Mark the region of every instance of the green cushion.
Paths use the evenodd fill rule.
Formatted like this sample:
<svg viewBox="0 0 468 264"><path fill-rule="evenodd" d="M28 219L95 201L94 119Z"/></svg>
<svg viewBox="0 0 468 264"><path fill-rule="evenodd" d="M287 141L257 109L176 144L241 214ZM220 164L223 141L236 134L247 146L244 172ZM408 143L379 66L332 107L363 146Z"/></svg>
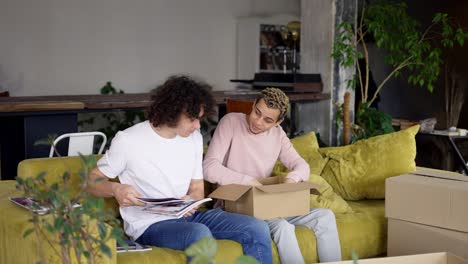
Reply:
<svg viewBox="0 0 468 264"><path fill-rule="evenodd" d="M321 175L333 188L338 194L346 200L377 199L381 199L385 197L385 179L389 177L415 171L416 167L415 161L416 151L415 136L419 129L419 125L404 130L359 141L354 144L340 147L320 148L319 152L329 159Z"/></svg>

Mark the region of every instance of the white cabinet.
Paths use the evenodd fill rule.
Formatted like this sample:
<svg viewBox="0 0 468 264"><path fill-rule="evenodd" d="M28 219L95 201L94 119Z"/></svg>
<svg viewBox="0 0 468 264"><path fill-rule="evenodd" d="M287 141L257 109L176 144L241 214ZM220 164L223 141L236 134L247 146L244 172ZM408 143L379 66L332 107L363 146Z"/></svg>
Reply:
<svg viewBox="0 0 468 264"><path fill-rule="evenodd" d="M285 29L285 26L288 22L301 20L298 16L290 15L276 15L265 17L240 17L237 21L237 50L236 75L237 79L253 79L255 72L291 72L294 54L293 43L283 39L280 32ZM299 43L296 43L296 50L298 50ZM298 53L295 58L300 58ZM295 65L299 65L298 61Z"/></svg>

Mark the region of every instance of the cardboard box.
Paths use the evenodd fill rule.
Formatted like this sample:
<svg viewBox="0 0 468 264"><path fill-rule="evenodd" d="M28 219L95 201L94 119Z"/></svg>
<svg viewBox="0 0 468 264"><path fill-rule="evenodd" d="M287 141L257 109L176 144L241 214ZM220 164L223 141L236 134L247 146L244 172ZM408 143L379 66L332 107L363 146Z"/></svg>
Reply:
<svg viewBox="0 0 468 264"><path fill-rule="evenodd" d="M388 247L387 252L388 256L395 256L446 251L457 255L461 257L468 258L468 233L441 228L394 219L389 219L388 226Z"/></svg>
<svg viewBox="0 0 468 264"><path fill-rule="evenodd" d="M386 217L401 220L464 232L468 232L468 177L454 173L435 170L421 170L410 174L388 178L386 181L386 200L385 205Z"/></svg>
<svg viewBox="0 0 468 264"><path fill-rule="evenodd" d="M395 257L378 258L366 259L359 260L358 263L363 264L425 264L467 264L468 260L462 258L452 254L444 252L440 252L442 253L437 253L416 255ZM329 262L327 264L353 264L353 261L349 260L351 261Z"/></svg>
<svg viewBox="0 0 468 264"><path fill-rule="evenodd" d="M244 214L256 217L260 219L270 219L280 217L284 217L304 215L310 212L310 193L319 194L316 184L309 182L291 183L281 184L283 177L278 176L274 177L270 177L259 180L263 185L261 186L250 186L235 184L220 186L213 192L208 197L224 200L225 210L229 212Z"/></svg>

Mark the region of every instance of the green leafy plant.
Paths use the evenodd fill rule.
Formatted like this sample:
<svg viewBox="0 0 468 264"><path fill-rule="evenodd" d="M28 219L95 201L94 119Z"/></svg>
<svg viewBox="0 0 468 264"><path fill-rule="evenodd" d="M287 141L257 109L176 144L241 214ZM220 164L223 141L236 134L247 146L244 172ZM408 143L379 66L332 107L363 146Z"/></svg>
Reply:
<svg viewBox="0 0 468 264"><path fill-rule="evenodd" d="M190 261L191 264L210 264L210 263L214 264L219 263L214 260L217 250L217 243L215 239L210 237L206 237L196 242L191 245L185 250L185 254L191 258ZM236 258L235 264L258 264L259 262L254 258L250 256L243 255Z"/></svg>
<svg viewBox="0 0 468 264"><path fill-rule="evenodd" d="M419 22L407 14L407 6L404 2L384 1L374 1L366 7L365 0L361 9L358 21L356 26L348 22L342 22L337 26L338 33L333 46L332 57L340 60L340 65L346 67L352 67L356 69L356 74L350 79L346 81L346 86L353 89L359 86L362 98L358 98L359 102L356 125L365 130L372 129L375 122L388 122L388 118L378 114L370 107L382 89L391 78L401 76L404 71L409 84L422 87L432 92L434 88L434 84L438 79L442 62L442 50L451 48L457 43L462 46L468 35L462 28L454 26L446 13L435 13L431 24L423 29ZM374 39L377 47L386 51L385 63L391 66L393 70L378 84L374 93L370 95L369 86L370 73L369 66L370 56L366 41L369 36ZM381 132L388 131L389 123L378 125L376 130L360 134L363 136L375 134L379 129ZM364 63L360 66L357 59L363 59ZM367 111L372 111L375 113L363 113ZM359 121L362 116L367 119Z"/></svg>
<svg viewBox="0 0 468 264"><path fill-rule="evenodd" d="M34 233L36 237L40 259L38 263L44 264L49 262L44 253L45 247L50 247L56 256L60 256L61 263L94 263L103 256L111 257L113 253L107 243L111 239L115 239L120 243L125 244L120 223L114 216L111 210L105 208L103 199L98 199L85 192L88 183L87 179L88 171L94 167L96 161L94 156L81 156L82 164L82 169L78 174L81 180L80 188L76 189L71 182L72 175L66 171L56 182L50 183L46 182L46 173L42 172L35 177L17 177L17 188L23 191L25 197L33 197L39 204L44 205L50 209L47 215L41 216L31 212L30 222L34 225L23 233L24 238ZM78 202L82 207L74 207Z"/></svg>

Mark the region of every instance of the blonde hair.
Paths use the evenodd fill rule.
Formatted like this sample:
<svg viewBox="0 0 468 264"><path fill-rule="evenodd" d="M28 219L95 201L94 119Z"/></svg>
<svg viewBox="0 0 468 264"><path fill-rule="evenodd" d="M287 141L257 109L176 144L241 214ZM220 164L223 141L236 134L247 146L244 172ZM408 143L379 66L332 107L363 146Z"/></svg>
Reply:
<svg viewBox="0 0 468 264"><path fill-rule="evenodd" d="M278 120L282 120L287 113L289 106L289 99L285 93L281 90L277 88L269 87L261 91L261 93L257 99L257 101L263 98L265 102L269 109L270 108L277 109L281 112L280 113Z"/></svg>

